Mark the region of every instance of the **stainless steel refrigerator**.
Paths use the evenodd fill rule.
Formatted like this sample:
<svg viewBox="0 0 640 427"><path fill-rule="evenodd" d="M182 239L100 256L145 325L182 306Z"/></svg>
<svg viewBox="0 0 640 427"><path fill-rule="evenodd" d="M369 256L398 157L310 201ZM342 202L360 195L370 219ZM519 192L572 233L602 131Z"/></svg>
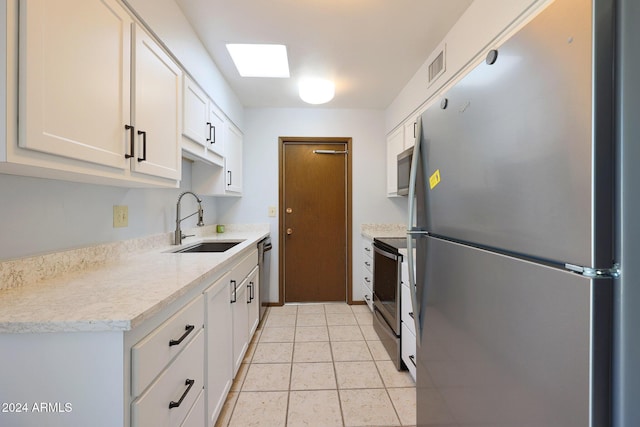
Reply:
<svg viewBox="0 0 640 427"><path fill-rule="evenodd" d="M633 204L636 222L640 220L638 204L640 177L622 151L627 143L638 154L638 90L635 82L640 43L635 29L635 44L627 40L626 50L636 53L633 65L622 77L622 41L630 36L620 28L625 19L630 29L639 9L630 1L602 0L556 0L496 49L421 115L412 162L409 247L415 247L415 259L409 257L411 277L418 340L417 363L417 425L504 427L640 426L632 399L638 400L638 345L634 331L640 330L640 316L631 313L635 304L640 313L637 284L625 280L624 261L638 263L638 229L624 204ZM622 107L625 96L636 98L626 108L636 137L622 137ZM622 96L624 76L631 87Z"/></svg>

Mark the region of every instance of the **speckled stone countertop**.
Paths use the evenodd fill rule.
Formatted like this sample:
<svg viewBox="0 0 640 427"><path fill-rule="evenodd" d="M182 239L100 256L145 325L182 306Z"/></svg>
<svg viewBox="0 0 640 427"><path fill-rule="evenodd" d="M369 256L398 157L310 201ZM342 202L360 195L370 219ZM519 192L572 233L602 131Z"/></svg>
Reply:
<svg viewBox="0 0 640 427"><path fill-rule="evenodd" d="M231 268L240 253L248 253L248 248L255 248L257 242L269 234L268 226L244 231L234 231L228 228L226 233L194 237L185 240L184 248L202 240L244 240L240 244L222 253L169 253L178 248L167 243L146 251L89 266L59 275L49 280L42 280L9 289L0 290L0 333L26 333L92 331L128 331L155 314L207 279L216 277L219 273Z"/></svg>
<svg viewBox="0 0 640 427"><path fill-rule="evenodd" d="M362 236L372 240L377 237L405 237L407 228L406 224L361 224L361 232Z"/></svg>

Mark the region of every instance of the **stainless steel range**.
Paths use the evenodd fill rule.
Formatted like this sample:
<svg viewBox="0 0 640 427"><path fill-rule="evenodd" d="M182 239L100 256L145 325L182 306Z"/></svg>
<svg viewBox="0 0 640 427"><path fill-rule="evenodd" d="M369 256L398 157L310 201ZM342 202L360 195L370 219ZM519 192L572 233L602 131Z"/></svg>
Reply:
<svg viewBox="0 0 640 427"><path fill-rule="evenodd" d="M401 359L401 267L403 257L399 249L408 247L406 238L376 238L373 243L374 253L373 276L373 295L374 319L373 324L375 330L395 365L397 369L407 369Z"/></svg>

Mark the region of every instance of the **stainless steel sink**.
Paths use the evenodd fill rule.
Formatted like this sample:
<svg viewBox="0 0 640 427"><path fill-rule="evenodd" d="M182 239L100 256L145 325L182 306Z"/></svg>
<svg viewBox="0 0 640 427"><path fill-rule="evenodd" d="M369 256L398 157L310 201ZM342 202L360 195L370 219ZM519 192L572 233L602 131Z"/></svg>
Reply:
<svg viewBox="0 0 640 427"><path fill-rule="evenodd" d="M239 241L219 241L201 242L173 252L176 253L217 252L224 252L232 248L241 243L243 240Z"/></svg>

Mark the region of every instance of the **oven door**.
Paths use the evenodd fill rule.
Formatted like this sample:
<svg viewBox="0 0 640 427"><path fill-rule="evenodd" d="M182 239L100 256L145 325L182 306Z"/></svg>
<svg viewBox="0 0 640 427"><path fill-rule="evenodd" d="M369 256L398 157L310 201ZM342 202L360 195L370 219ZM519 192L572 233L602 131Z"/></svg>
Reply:
<svg viewBox="0 0 640 427"><path fill-rule="evenodd" d="M400 280L402 256L379 246L374 243L373 300L374 308L379 311L395 334L399 336L401 328L400 309L399 305L400 301Z"/></svg>

